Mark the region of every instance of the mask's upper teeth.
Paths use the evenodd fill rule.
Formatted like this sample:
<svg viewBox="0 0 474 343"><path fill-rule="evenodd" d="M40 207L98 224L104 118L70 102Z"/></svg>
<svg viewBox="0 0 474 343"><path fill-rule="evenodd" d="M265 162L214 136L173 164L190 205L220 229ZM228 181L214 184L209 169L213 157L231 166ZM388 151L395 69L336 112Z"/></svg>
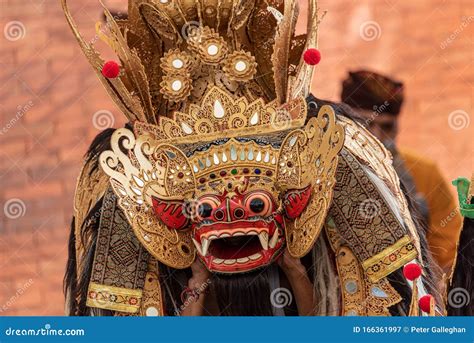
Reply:
<svg viewBox="0 0 474 343"><path fill-rule="evenodd" d="M210 241L206 238L202 238L202 256L206 256L207 254L210 243Z"/></svg>
<svg viewBox="0 0 474 343"><path fill-rule="evenodd" d="M192 240L197 249L199 253L199 254L203 255L202 252L202 248L200 243L198 242L193 238L192 239Z"/></svg>
<svg viewBox="0 0 474 343"><path fill-rule="evenodd" d="M258 236L261 244L264 250L268 250L268 237L269 239L268 233L264 231L265 232L261 232Z"/></svg>
<svg viewBox="0 0 474 343"><path fill-rule="evenodd" d="M279 230L277 229L276 229L271 239L270 240L269 244L270 248L274 248L276 246L278 239L279 234Z"/></svg>

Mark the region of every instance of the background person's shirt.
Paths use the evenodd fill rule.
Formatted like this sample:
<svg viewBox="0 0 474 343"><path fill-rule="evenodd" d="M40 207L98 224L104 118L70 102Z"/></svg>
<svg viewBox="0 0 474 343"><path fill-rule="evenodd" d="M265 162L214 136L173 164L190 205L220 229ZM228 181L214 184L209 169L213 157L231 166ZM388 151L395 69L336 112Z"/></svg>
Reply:
<svg viewBox="0 0 474 343"><path fill-rule="evenodd" d="M406 169L411 175L413 179L418 193L421 193L427 202L429 214L429 226L427 235L427 239L432 253L434 257L443 269L449 269L451 266L455 257L457 245L462 224L462 219L460 215L457 202L451 191L450 185L445 179L435 162L406 149L400 149L399 152L405 164Z"/></svg>

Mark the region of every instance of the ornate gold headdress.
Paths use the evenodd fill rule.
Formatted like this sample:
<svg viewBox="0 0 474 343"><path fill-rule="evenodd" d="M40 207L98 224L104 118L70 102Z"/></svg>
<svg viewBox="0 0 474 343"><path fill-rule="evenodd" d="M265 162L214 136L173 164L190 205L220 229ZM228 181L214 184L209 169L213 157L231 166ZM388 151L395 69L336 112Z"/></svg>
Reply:
<svg viewBox="0 0 474 343"><path fill-rule="evenodd" d="M203 194L218 193L226 187L233 191L235 185L244 182L269 192L283 204L285 193L305 189L312 189L308 204L297 218L286 218L286 240L289 251L295 256L302 256L310 250L321 229L332 195L339 152L344 142L343 127L335 123L335 115L331 107L323 107L318 116L306 122L307 108L305 98L309 92L314 65L303 62L303 50L316 47L318 18L316 1L309 0L308 33L302 36L294 36L298 10L296 1L218 1L156 0L130 1L128 21L116 21L104 6L108 21L106 30L97 24L97 34L118 54L123 70L117 78L107 78L101 72L104 64L95 48L81 37L66 6L66 0L62 0L66 16L84 52L111 96L122 111L133 124L133 130L119 129L113 134L110 151L103 152L100 159L103 170L109 175L120 205L141 243L160 261L175 268L185 268L193 262L196 251L190 230L170 230L153 212L154 200L167 201L166 211L174 211L173 203L198 197Z"/></svg>
<svg viewBox="0 0 474 343"><path fill-rule="evenodd" d="M297 1L229 0L222 1L210 0L149 0L129 1L128 20L115 20L104 5L105 14L108 20L106 25L96 24L97 35L115 51L121 62L122 70L118 78L107 78L101 73L104 63L94 46L94 41L88 42L81 36L68 8L66 0L61 0L68 21L81 47L109 94L128 119L157 124L159 116L170 116L173 111L193 104L199 104L208 87L214 85L227 90L235 97L245 96L250 102L259 98L268 102L274 100L280 105L292 99L306 97L309 93L314 66L303 62L303 51L317 47L318 19L317 1L310 0L308 8L308 29L305 35L295 35L295 28L298 12Z"/></svg>

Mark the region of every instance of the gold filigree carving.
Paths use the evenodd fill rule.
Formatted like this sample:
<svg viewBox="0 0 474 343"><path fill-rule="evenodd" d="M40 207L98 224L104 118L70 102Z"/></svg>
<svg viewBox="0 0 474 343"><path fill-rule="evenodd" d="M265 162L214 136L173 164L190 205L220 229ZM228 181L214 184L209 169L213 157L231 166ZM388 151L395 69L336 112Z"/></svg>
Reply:
<svg viewBox="0 0 474 343"><path fill-rule="evenodd" d="M327 225L325 226L327 235L336 257L336 263L342 295L342 315L349 316L390 316L389 308L402 300L401 296L398 293L390 284L385 277L375 282L371 280L367 273L365 273L351 249L345 245L332 220L328 219Z"/></svg>
<svg viewBox="0 0 474 343"><path fill-rule="evenodd" d="M233 0L225 1L208 0L198 1L147 1L143 2L129 1L128 20L117 21L104 6L107 24L98 26L98 35L113 49L122 68L119 77L110 80L100 73L104 63L93 41L88 42L81 35L67 5L67 0L61 0L67 20L84 53L111 97L128 119L156 124L159 116L166 116L177 102L188 100L197 105L204 94L197 92L190 97L187 86L171 93L162 79L176 73L176 67L168 71L169 64L165 64L162 70L158 61L172 51L196 55L198 62L197 68L212 67L204 73L187 71L191 79L190 84L195 85L205 79L208 85L218 85L219 72L223 71L226 57L245 50L245 55L255 56L255 62L242 70L226 69L230 79L249 84L262 92L266 100L276 100L280 104L309 94L313 66L306 65L301 57L302 48L293 49L295 41L306 42L305 48L316 48L318 19L316 0L309 0L307 38L295 36L295 26L298 16L296 2L289 0L278 3ZM251 91L243 94L253 101ZM242 85L238 93L248 86Z"/></svg>
<svg viewBox="0 0 474 343"><path fill-rule="evenodd" d="M253 78L257 71L257 66L254 57L250 53L243 51L237 51L227 56L223 68L223 70L230 79L236 81L242 82L249 81Z"/></svg>
<svg viewBox="0 0 474 343"><path fill-rule="evenodd" d="M287 96L287 100L299 96L308 96L310 92L315 66L307 64L301 55L299 64L296 69L295 76L289 76ZM324 18L325 12L320 16L317 0L308 0L308 12L306 42L304 50L318 47L318 30L320 22Z"/></svg>
<svg viewBox="0 0 474 343"><path fill-rule="evenodd" d="M181 51L178 49L173 49L164 54L160 61L161 61L160 66L166 73L173 74L183 74L185 75L191 73L194 67L195 62L190 54L186 52Z"/></svg>
<svg viewBox="0 0 474 343"><path fill-rule="evenodd" d="M142 300L139 312L140 316L161 316L165 315L163 299L159 277L159 271L156 259L151 258L149 262L148 269L145 279L145 284L144 286Z"/></svg>
<svg viewBox="0 0 474 343"><path fill-rule="evenodd" d="M311 118L304 130L295 130L286 137L282 145L280 156L277 167L277 183L283 189L300 189L309 185L313 187L312 197L309 204L300 217L292 221L287 221L286 235L289 252L295 257L302 257L310 250L319 235L324 219L331 203L333 187L335 183L335 174L338 162L338 154L343 145L344 139L344 133L342 128L336 124L334 110L328 106L322 106L317 118Z"/></svg>
<svg viewBox="0 0 474 343"><path fill-rule="evenodd" d="M191 50L198 54L201 61L205 64L216 65L220 63L226 56L228 52L228 48L227 44L223 38L217 33L212 29L208 27L200 27L195 29L188 38L188 44Z"/></svg>
<svg viewBox="0 0 474 343"><path fill-rule="evenodd" d="M100 162L103 169L110 177L112 186L119 199L119 203L140 242L160 261L175 268L184 268L189 266L194 259L194 247L188 232L179 232L170 230L163 225L153 213L152 204L152 196L163 198L184 197L188 194L193 192L195 187L193 174L186 158L177 148L167 145L152 145L151 136L141 136L136 139L132 132L126 129L119 129L114 132L111 143L112 150L101 153ZM176 178L177 166L186 171L190 171L190 174L182 178ZM122 148L129 149L129 156L123 153Z"/></svg>
<svg viewBox="0 0 474 343"><path fill-rule="evenodd" d="M267 134L303 126L305 121L307 108L305 100L301 98L296 99L284 106L277 106L274 102L266 103L260 98L250 103L245 97L234 99L231 94L217 87L212 87L205 94L200 105L191 104L187 113L176 111L172 119L161 117L157 127L141 123L137 123L134 129L136 133L148 132L157 139L167 139L170 144L194 143L218 139L222 137L231 138ZM281 115L282 111L286 115Z"/></svg>
<svg viewBox="0 0 474 343"><path fill-rule="evenodd" d="M161 88L161 92L164 96L167 99L174 102L184 101L191 93L192 87L191 81L191 77L187 74L168 74L163 77L163 80L160 84Z"/></svg>
<svg viewBox="0 0 474 343"><path fill-rule="evenodd" d="M90 211L104 195L109 185L109 176L96 166L95 161L88 161L82 168L76 184L76 188L74 198L74 229L76 252L76 259L78 270L83 257L84 249L89 243L88 241L90 237L86 237L82 234L81 230L84 224L84 221ZM83 239L87 240L84 242L81 240ZM98 218L94 218L94 220L98 220Z"/></svg>

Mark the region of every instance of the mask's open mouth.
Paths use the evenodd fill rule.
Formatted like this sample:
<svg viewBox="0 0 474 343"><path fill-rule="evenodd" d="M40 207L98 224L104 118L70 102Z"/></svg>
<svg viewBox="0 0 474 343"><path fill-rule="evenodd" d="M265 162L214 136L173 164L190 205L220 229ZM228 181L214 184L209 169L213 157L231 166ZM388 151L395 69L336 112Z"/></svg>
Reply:
<svg viewBox="0 0 474 343"><path fill-rule="evenodd" d="M242 259L246 257L254 255L261 251L262 245L258 237L255 233L250 233L246 235L237 236L233 236L226 238L218 238L212 241L211 240L210 253L218 259ZM262 235L266 235L263 232Z"/></svg>
<svg viewBox="0 0 474 343"><path fill-rule="evenodd" d="M267 264L277 255L284 242L284 234L275 222L262 221L243 221L236 223L232 223L233 227L226 223L218 223L200 227L199 229L195 231L193 241L201 258L202 258L209 270L226 273L245 271L251 270Z"/></svg>

